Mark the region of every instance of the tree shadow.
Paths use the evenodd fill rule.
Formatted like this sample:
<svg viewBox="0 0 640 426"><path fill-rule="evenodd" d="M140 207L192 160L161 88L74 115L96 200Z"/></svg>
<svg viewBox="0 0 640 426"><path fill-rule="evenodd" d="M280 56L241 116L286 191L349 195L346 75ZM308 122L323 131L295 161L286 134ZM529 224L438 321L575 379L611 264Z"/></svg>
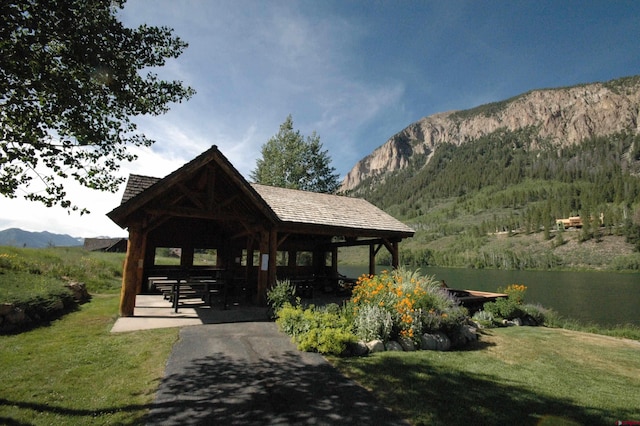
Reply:
<svg viewBox="0 0 640 426"><path fill-rule="evenodd" d="M156 396L155 404L146 420L150 424L204 424L253 425L276 424L356 424L397 425L406 423L381 405L370 393L354 382L345 378L334 368L326 362L309 362L292 350L272 359L261 359L254 362L234 360L222 353L215 353L203 358L194 360L183 372L165 377Z"/></svg>
<svg viewBox="0 0 640 426"><path fill-rule="evenodd" d="M370 362L357 364L358 375L366 386L376 389L377 398L388 402L401 415L418 425L427 424L463 424L486 425L503 424L536 425L546 420L551 419L560 424L613 424L618 418L633 418L634 412L613 412L594 406L580 406L568 399L560 399L532 391L515 382L505 382L504 379L487 374L474 374L451 370L430 365L423 360L418 361L408 360L403 357L385 356L376 358ZM393 384L381 371L394 372Z"/></svg>

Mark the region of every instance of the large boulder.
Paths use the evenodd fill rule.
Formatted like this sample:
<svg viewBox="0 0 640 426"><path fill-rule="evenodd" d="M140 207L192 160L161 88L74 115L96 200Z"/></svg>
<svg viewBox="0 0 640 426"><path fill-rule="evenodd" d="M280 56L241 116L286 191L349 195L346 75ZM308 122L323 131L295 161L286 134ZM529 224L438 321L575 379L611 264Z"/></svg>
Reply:
<svg viewBox="0 0 640 426"><path fill-rule="evenodd" d="M463 324L458 327L450 334L450 338L452 347L461 348L472 342L477 341L478 338L477 333L477 328L471 325L467 324Z"/></svg>
<svg viewBox="0 0 640 426"><path fill-rule="evenodd" d="M401 346L404 351L414 351L415 349L415 345L412 339L407 337L398 337L398 342Z"/></svg>
<svg viewBox="0 0 640 426"><path fill-rule="evenodd" d="M369 350L368 346L362 341L358 341L348 345L346 356L363 356L368 354Z"/></svg>
<svg viewBox="0 0 640 426"><path fill-rule="evenodd" d="M451 342L450 338L443 332L439 331L433 334L436 340L436 350L441 351L447 351L451 349Z"/></svg>
<svg viewBox="0 0 640 426"><path fill-rule="evenodd" d="M381 340L374 340L367 343L366 344L367 348L370 353L383 352L385 351L385 346L383 341Z"/></svg>
<svg viewBox="0 0 640 426"><path fill-rule="evenodd" d="M386 350L389 351L403 351L403 347L396 341L388 341L386 345Z"/></svg>
<svg viewBox="0 0 640 426"><path fill-rule="evenodd" d="M421 336L420 341L420 348L423 350L437 350L437 341L434 335L429 333L426 333Z"/></svg>
<svg viewBox="0 0 640 426"><path fill-rule="evenodd" d="M421 349L426 350L448 351L451 347L451 340L444 332L438 331L433 333L426 333L422 336L420 341L421 345Z"/></svg>
<svg viewBox="0 0 640 426"><path fill-rule="evenodd" d="M86 284L84 283L72 281L64 285L72 292L73 299L80 304L90 301L91 297L86 288Z"/></svg>

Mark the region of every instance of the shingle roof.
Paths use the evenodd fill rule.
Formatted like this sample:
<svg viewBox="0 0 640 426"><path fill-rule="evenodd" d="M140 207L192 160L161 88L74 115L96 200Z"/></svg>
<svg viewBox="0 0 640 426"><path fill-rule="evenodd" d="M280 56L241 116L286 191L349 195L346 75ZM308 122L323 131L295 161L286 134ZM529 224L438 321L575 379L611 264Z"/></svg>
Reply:
<svg viewBox="0 0 640 426"><path fill-rule="evenodd" d="M127 183L122 199L121 203L123 204L127 201L145 190L160 180L160 178L146 176L134 174L130 174Z"/></svg>
<svg viewBox="0 0 640 426"><path fill-rule="evenodd" d="M275 187L257 184L251 184L258 193L268 204L280 220L284 222L289 222L350 228L357 229L370 229L408 233L413 234L414 230L386 213L367 201L363 199Z"/></svg>
<svg viewBox="0 0 640 426"><path fill-rule="evenodd" d="M338 227L354 229L369 229L398 232L413 234L414 230L363 199L268 186L254 183L250 184L281 221L285 222ZM129 177L122 201L124 203L159 181L160 178L132 174Z"/></svg>
<svg viewBox="0 0 640 426"><path fill-rule="evenodd" d="M84 238L84 249L90 251L107 250L111 248L115 245L121 242L127 240L124 238Z"/></svg>
<svg viewBox="0 0 640 426"><path fill-rule="evenodd" d="M228 184L235 185L257 208L271 220L314 227L321 226L333 228L336 232L344 230L353 230L362 235L370 235L378 233L389 234L403 238L411 236L416 232L409 227L363 199L268 186L248 183L214 145L208 150L169 175L162 179L134 174L130 175L123 196L121 205L107 215L121 226L126 225L126 217L157 197L162 195L164 190L170 188L184 176L192 175L198 170L213 162L230 178Z"/></svg>

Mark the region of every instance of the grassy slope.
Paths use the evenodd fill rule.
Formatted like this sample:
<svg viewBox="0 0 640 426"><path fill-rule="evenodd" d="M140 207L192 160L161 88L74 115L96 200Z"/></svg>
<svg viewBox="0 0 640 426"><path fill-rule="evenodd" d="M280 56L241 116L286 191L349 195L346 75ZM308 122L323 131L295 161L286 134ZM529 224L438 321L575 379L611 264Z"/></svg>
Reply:
<svg viewBox="0 0 640 426"><path fill-rule="evenodd" d="M561 260L563 266L552 268L558 270L603 270L618 271L617 264L626 265L630 263L640 264L640 253L633 251L632 245L625 242L625 237L604 235L600 241L593 240L578 242L580 231L568 231L563 234L564 244L554 247L554 239L545 240L543 233L515 233L511 235L504 233L490 235L480 241L476 245L465 248L465 243L461 243L462 237L453 235L443 236L431 241L423 240L419 231L414 238L405 240L400 244L401 250L414 250L428 249L436 251L455 251L462 256L467 253L471 259L481 250L487 252L503 253L507 250L527 256L537 256L541 258L551 255ZM368 262L368 247L344 249L340 251L339 260L341 264L364 264ZM624 259L634 259L633 261L619 262ZM473 265L456 265L460 268Z"/></svg>

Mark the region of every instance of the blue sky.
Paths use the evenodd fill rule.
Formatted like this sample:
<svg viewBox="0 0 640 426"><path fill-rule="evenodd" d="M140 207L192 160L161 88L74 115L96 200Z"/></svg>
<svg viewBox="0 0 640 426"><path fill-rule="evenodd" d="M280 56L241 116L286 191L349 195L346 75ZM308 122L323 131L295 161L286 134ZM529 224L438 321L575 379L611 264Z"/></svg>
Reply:
<svg viewBox="0 0 640 426"><path fill-rule="evenodd" d="M260 147L275 133L288 114L292 114L295 128L308 136L315 130L341 176L395 133L422 117L445 111L469 108L513 96L533 89L566 86L640 74L640 1L387 1L129 0L119 15L126 26L145 24L170 27L190 45L183 55L157 71L162 78L183 80L198 92L188 102L174 105L165 116L137 118L140 130L158 142L150 149L138 150L140 160L123 166L120 174L137 173L163 177L215 144L247 178L260 154ZM97 193L70 186L78 203L88 206L93 213L81 217L58 208L49 209L19 200L0 199L0 229L17 226L27 230L59 232L81 237L127 235L104 215L119 204L124 185L117 194Z"/></svg>

